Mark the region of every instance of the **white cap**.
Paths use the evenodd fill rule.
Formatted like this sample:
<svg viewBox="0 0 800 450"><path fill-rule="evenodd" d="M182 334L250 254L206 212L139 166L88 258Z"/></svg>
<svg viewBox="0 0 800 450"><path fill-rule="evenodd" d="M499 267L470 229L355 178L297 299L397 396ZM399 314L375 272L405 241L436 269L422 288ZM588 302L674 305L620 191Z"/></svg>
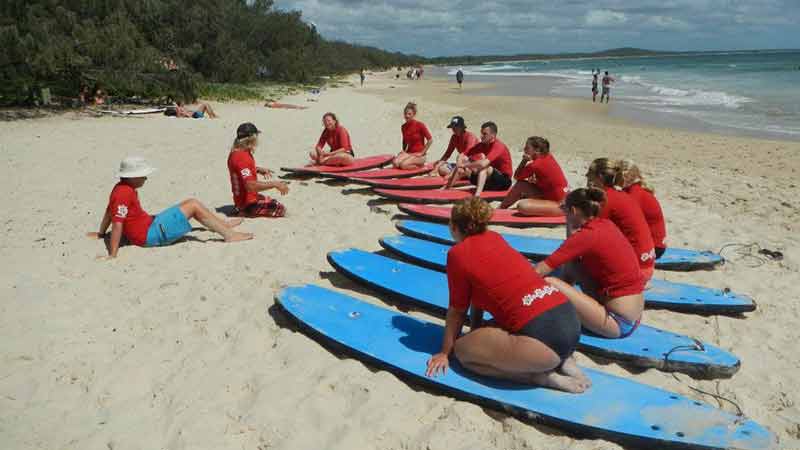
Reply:
<svg viewBox="0 0 800 450"><path fill-rule="evenodd" d="M144 158L137 156L129 156L121 161L117 177L122 178L131 178L144 177L149 175L156 171L156 169L150 166Z"/></svg>

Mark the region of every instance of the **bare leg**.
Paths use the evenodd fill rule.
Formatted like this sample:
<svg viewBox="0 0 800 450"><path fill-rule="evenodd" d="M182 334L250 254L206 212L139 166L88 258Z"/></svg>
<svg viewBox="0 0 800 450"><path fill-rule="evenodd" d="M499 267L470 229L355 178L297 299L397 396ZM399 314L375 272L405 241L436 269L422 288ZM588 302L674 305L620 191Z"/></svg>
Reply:
<svg viewBox="0 0 800 450"><path fill-rule="evenodd" d="M538 189L531 183L525 180L521 180L516 182L499 207L501 209L506 209L510 207L518 201L526 198L537 197L540 195Z"/></svg>
<svg viewBox="0 0 800 450"><path fill-rule="evenodd" d="M572 286L557 278L553 277L546 277L545 280L565 295L575 307L582 326L599 335L609 338L617 338L622 334L617 324L608 314L606 308L593 298L579 291Z"/></svg>
<svg viewBox="0 0 800 450"><path fill-rule="evenodd" d="M353 164L354 160L353 156L348 153L338 153L338 154L322 157L321 164L333 166L345 166Z"/></svg>
<svg viewBox="0 0 800 450"><path fill-rule="evenodd" d="M322 151L319 149L313 149L315 150L309 152L309 157L312 164L317 165L321 164L320 162L322 158Z"/></svg>
<svg viewBox="0 0 800 450"><path fill-rule="evenodd" d="M525 383L542 385L571 392L582 392L586 388L579 379L567 374L553 371L560 363L560 357L551 349L540 341L526 336L517 336L495 327L484 327L471 332L456 341L455 354L459 361L468 369L483 375L512 380Z"/></svg>
<svg viewBox="0 0 800 450"><path fill-rule="evenodd" d="M197 220L209 229L223 236L226 242L232 242L253 239L252 233L243 233L235 231L222 220L205 207L202 203L195 199L191 198L180 202L180 208L185 217L190 219L193 218Z"/></svg>
<svg viewBox="0 0 800 450"><path fill-rule="evenodd" d="M554 201L541 199L529 199L520 200L517 206L519 213L526 216L563 216L564 214L560 207L560 205Z"/></svg>
<svg viewBox="0 0 800 450"><path fill-rule="evenodd" d="M451 175L452 171L447 163L443 163L438 166L437 170L438 170L437 174L443 178L448 177Z"/></svg>
<svg viewBox="0 0 800 450"><path fill-rule="evenodd" d="M408 170L420 168L425 165L426 159L424 156L416 156L412 154L400 162L398 166L399 169Z"/></svg>
<svg viewBox="0 0 800 450"><path fill-rule="evenodd" d="M392 163L394 168L400 168L401 164L410 156L409 154L403 151L402 151L393 159Z"/></svg>
<svg viewBox="0 0 800 450"><path fill-rule="evenodd" d="M480 169L478 173L478 178L476 188L474 196L479 198L483 191L488 176L492 174L494 169L490 166Z"/></svg>
<svg viewBox="0 0 800 450"><path fill-rule="evenodd" d="M199 111L201 111L206 114L208 114L209 118L214 119L218 117L209 105L205 103L200 103L199 106L200 106Z"/></svg>

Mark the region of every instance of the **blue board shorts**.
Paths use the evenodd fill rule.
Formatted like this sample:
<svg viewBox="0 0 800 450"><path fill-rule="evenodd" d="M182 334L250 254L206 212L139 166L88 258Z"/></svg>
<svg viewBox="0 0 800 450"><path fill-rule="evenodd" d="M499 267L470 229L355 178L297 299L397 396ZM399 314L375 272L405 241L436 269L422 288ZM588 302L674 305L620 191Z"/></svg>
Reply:
<svg viewBox="0 0 800 450"><path fill-rule="evenodd" d="M204 117L204 112L200 111L195 111L194 113L193 111L192 118L198 119Z"/></svg>
<svg viewBox="0 0 800 450"><path fill-rule="evenodd" d="M148 229L145 247L151 247L169 245L191 231L191 226L188 220L183 214L178 204L163 211L154 217L153 221Z"/></svg>

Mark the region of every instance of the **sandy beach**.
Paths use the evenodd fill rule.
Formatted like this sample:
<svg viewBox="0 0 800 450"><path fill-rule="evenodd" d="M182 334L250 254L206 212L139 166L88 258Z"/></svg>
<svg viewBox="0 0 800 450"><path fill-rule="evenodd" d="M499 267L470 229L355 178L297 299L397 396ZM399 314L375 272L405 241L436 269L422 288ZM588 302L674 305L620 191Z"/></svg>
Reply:
<svg viewBox="0 0 800 450"><path fill-rule="evenodd" d="M152 249L125 246L116 261L97 260L106 251L102 243L84 237L99 226L119 161L127 155L142 155L159 169L139 192L143 208L152 215L188 197L196 197L213 209L232 205L226 158L239 123L252 120L263 132L255 161L270 168L303 165L320 132L322 113L333 110L350 133L357 156L398 152L403 105L414 100L434 137L429 160L442 155L450 133L445 127L452 115L462 115L473 132L487 119L499 124L498 137L512 149L515 165L526 136L546 136L572 187L583 186L586 167L595 157L633 158L644 171L665 210L669 245L716 251L729 243L754 244L784 253L782 262L724 252L730 262L712 272L657 272L658 277L752 295L759 309L742 317L702 316L647 310L644 319L650 325L693 336L735 353L743 363L732 379L703 380L651 370L643 371L577 354L580 363L717 405L715 400L692 391L690 385L734 400L748 416L777 434L782 449L800 448L800 382L799 325L800 143L706 134L640 125L610 116L606 107L575 99L468 95L482 86L472 82L461 92L450 79L394 80L393 73L369 75L365 88L345 87L280 100L310 107L305 111L267 109L260 103L212 104L221 119L187 120L156 116L96 118L74 112L35 120L0 122L3 229L0 245L5 260L0 276L0 355L0 448L9 449L376 449L621 449L606 441L585 440L416 386L352 358L331 352L296 329L274 302L274 294L289 284L317 283L386 307L377 295L337 274L324 258L329 250L352 247L376 252L380 236L396 233L392 220L400 211L361 187L316 179L291 179L289 195L281 198L290 215L279 220L247 220L240 228L257 236L247 243L222 244L212 232L199 230L172 246ZM563 228L520 231L532 235L563 237ZM736 412L730 403L719 403L720 408ZM422 312L410 314L441 322Z"/></svg>

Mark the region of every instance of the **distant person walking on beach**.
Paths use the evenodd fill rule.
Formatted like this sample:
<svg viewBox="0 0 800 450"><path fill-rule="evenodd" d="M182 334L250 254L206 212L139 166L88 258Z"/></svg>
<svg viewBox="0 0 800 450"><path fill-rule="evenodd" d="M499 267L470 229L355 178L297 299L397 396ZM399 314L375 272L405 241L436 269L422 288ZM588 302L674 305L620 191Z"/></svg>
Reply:
<svg viewBox="0 0 800 450"><path fill-rule="evenodd" d="M598 80L599 70L595 71L593 69L592 74L593 77L592 82L592 99L593 103L596 102L596 96L598 92Z"/></svg>
<svg viewBox="0 0 800 450"><path fill-rule="evenodd" d="M604 96L607 104L610 99L610 95L611 83L617 81L609 75L608 71L605 71L602 80L602 85L601 104L603 101Z"/></svg>
<svg viewBox="0 0 800 450"><path fill-rule="evenodd" d="M458 84L458 85L461 89L464 78L464 74L461 68L460 67L456 73L456 80Z"/></svg>
<svg viewBox="0 0 800 450"><path fill-rule="evenodd" d="M361 87L365 86L364 85L365 77L365 72L364 68L361 68L360 73L360 79Z"/></svg>
<svg viewBox="0 0 800 450"><path fill-rule="evenodd" d="M143 186L148 178L156 169L152 167L141 157L127 157L121 163L117 174L120 180L111 192L98 232L91 232L86 235L94 239L107 239L107 259L116 258L123 236L132 244L143 247L152 247L170 245L192 230L189 219L195 219L212 231L222 236L226 242L232 242L252 239L252 234L239 232L232 229L241 223L243 219L223 220L211 212L200 202L193 198L186 199L154 216L147 214L140 205L137 190ZM105 234L111 226L111 235Z"/></svg>

